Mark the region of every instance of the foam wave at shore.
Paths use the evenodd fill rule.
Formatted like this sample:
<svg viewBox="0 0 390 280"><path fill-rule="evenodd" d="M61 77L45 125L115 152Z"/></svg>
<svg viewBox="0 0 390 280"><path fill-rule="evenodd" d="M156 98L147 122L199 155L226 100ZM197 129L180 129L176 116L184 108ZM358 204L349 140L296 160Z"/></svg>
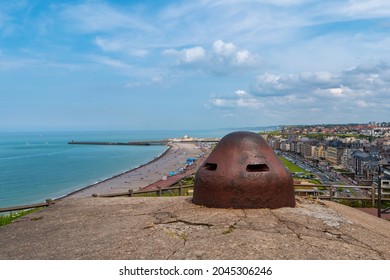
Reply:
<svg viewBox="0 0 390 280"><path fill-rule="evenodd" d="M133 168L106 178L95 182L91 184L81 188L75 190L69 193L59 197L53 199L58 199L75 196L76 194L81 193L86 190L99 184L101 184L130 173L138 169L148 165L152 163L162 157L170 150L171 146L167 146L165 151L157 156L153 159L148 162L144 163L145 164L138 165Z"/></svg>

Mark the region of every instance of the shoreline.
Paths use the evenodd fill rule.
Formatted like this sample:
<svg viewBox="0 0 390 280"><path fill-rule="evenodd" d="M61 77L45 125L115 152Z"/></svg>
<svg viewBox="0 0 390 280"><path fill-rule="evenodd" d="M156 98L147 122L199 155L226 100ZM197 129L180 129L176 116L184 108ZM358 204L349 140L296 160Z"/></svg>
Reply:
<svg viewBox="0 0 390 280"><path fill-rule="evenodd" d="M162 153L150 161L142 164L133 168L104 179L75 190L69 193L54 199L55 200L65 199L71 196L75 195L80 192L82 192L87 189L95 186L99 184L104 183L111 180L137 170L138 169L153 163L155 161L156 161L167 154L172 147L170 144L167 144L167 149Z"/></svg>
<svg viewBox="0 0 390 280"><path fill-rule="evenodd" d="M205 152L194 144L195 143L175 142L167 145L168 147L164 152L152 160L134 168L82 188L74 191L68 194L58 198L55 200L84 197L89 197L95 194L108 194L118 192L125 192L131 190L139 190L161 181L165 177L170 178L169 173L176 170L184 170L185 172L187 158L195 158L204 159L208 156L209 150L208 148ZM200 156L203 152L206 154Z"/></svg>

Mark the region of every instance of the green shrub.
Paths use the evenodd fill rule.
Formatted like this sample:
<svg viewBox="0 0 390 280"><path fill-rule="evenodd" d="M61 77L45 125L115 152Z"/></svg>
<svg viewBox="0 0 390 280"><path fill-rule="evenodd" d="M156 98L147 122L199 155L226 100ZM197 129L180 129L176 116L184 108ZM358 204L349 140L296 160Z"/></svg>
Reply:
<svg viewBox="0 0 390 280"><path fill-rule="evenodd" d="M37 211L43 208L34 208L36 209L31 209L22 211L12 212L9 213L4 215L0 215L0 226L3 226L11 223L15 220L21 217L26 215Z"/></svg>

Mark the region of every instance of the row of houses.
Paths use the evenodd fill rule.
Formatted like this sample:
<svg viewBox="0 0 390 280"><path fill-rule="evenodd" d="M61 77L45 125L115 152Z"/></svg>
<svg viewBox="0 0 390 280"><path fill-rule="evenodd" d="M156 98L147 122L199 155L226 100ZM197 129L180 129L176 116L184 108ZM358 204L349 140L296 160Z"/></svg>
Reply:
<svg viewBox="0 0 390 280"><path fill-rule="evenodd" d="M378 170L380 164L390 164L390 143L382 141L378 141L374 143L364 139L343 139L333 138L324 141L306 138L300 138L293 136L285 139L281 137L273 137L267 140L274 150L278 150L286 152L291 152L299 155L307 160L311 160L317 164L328 167L333 167L345 170L356 182L362 185L371 185L373 181L374 175Z"/></svg>

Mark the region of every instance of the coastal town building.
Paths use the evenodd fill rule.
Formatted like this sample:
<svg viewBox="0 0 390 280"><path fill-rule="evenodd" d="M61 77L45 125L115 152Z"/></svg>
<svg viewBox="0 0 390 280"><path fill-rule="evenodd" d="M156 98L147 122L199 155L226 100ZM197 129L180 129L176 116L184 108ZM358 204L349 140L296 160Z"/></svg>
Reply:
<svg viewBox="0 0 390 280"><path fill-rule="evenodd" d="M369 153L358 150L352 154L354 171L355 173L355 180L361 184L366 185L373 181L373 176L378 167L379 162L377 157L372 155Z"/></svg>
<svg viewBox="0 0 390 280"><path fill-rule="evenodd" d="M383 122L379 123L371 122L367 124L326 125L290 126L283 126L283 134L268 135L266 138L273 149L295 154L300 156L306 160L312 161L316 164L320 164L345 170L351 174L351 180L363 185L370 185L375 179L375 175L382 164L390 164L390 122Z"/></svg>
<svg viewBox="0 0 390 280"><path fill-rule="evenodd" d="M280 150L283 151L290 151L291 145L289 141L283 141L280 145Z"/></svg>
<svg viewBox="0 0 390 280"><path fill-rule="evenodd" d="M346 169L352 172L354 171L353 157L353 153L359 150L352 148L345 148L343 151L342 157L341 160L341 165Z"/></svg>
<svg viewBox="0 0 390 280"><path fill-rule="evenodd" d="M315 146L314 153L314 157L312 158L316 161L319 161L325 159L325 153L324 146L320 144L320 145Z"/></svg>
<svg viewBox="0 0 390 280"><path fill-rule="evenodd" d="M388 180L390 180L390 165L388 164L384 165L383 166L383 171L382 169L383 175L383 179Z"/></svg>
<svg viewBox="0 0 390 280"><path fill-rule="evenodd" d="M333 165L341 165L341 160L343 152L343 148L339 147L328 147L327 150L327 158L328 162L329 162Z"/></svg>
<svg viewBox="0 0 390 280"><path fill-rule="evenodd" d="M302 154L305 159L313 159L314 157L315 150L316 146L311 144L307 142L303 144L302 149Z"/></svg>

